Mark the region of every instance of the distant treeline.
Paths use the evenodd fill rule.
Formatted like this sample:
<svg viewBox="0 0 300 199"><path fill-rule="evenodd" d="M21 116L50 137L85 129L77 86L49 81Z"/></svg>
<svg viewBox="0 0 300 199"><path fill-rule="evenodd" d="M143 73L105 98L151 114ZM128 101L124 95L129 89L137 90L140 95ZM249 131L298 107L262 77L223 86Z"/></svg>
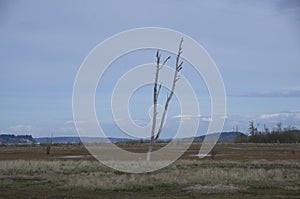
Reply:
<svg viewBox="0 0 300 199"><path fill-rule="evenodd" d="M271 130L267 127L264 124L263 130L258 130L258 125L254 125L253 121L249 121L249 135L241 135L237 137L236 136L235 142L240 143L300 143L300 130L295 127L291 127L283 128L281 123L278 123L276 127Z"/></svg>
<svg viewBox="0 0 300 199"><path fill-rule="evenodd" d="M0 137L0 145L4 145L19 144L33 144L35 143L35 139L30 135L21 135L5 134L1 134Z"/></svg>

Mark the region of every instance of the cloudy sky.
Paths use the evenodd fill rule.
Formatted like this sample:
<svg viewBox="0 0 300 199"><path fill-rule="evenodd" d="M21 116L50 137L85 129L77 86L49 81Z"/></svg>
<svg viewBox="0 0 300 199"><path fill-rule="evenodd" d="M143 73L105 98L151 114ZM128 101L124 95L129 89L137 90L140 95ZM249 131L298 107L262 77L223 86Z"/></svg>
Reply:
<svg viewBox="0 0 300 199"><path fill-rule="evenodd" d="M266 124L271 128L281 121L284 126L295 126L300 128L300 6L297 0L241 1L230 0L220 1L181 1L177 0L155 1L64 1L0 0L0 133L32 134L36 137L49 135L60 136L72 136L77 134L72 121L72 90L77 71L84 59L96 45L111 36L125 30L150 26L167 28L179 31L193 38L205 48L218 67L223 79L227 95L227 117L224 130L230 130L237 125L241 131L246 132L249 119L261 125ZM108 101L100 102L112 92L100 88L97 92L97 101L96 106L100 121L110 133L110 136L120 136L112 118ZM199 87L197 94L202 111L199 132L203 132L210 120L210 106L204 90ZM138 106L144 102L151 104L151 93L147 92L148 87L135 95L132 104ZM142 57L136 55L123 60L127 64L132 58L139 63L155 61L154 51L146 51ZM131 108L134 119L142 123L147 120L148 111L141 106ZM169 114L166 131L172 131L177 125L178 114L175 107ZM107 84L119 70L117 63L124 64L120 59L107 74ZM171 136L165 133L165 137Z"/></svg>

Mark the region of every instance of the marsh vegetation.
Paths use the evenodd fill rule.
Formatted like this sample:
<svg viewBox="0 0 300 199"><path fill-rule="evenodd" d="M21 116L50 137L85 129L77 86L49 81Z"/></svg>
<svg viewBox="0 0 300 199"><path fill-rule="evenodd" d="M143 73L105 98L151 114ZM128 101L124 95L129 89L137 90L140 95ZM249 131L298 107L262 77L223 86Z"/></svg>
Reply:
<svg viewBox="0 0 300 199"><path fill-rule="evenodd" d="M152 173L134 174L123 173L106 167L93 159L59 159L62 155L81 154L87 154L82 146L78 145L65 146L61 145L53 147L53 156L46 156L41 147L1 147L0 152L0 198L127 198L242 198L297 198L300 193L300 161L299 157L300 149L299 145L233 144L218 144L214 150L217 154L214 159L207 157L201 159L190 156L196 149L197 145L195 143L179 160L168 167ZM138 150L140 146L133 144L126 147L132 150ZM23 154L23 159L17 155L21 150ZM283 150L287 153L280 154ZM148 147L144 147L146 152ZM17 158L13 159L14 154Z"/></svg>

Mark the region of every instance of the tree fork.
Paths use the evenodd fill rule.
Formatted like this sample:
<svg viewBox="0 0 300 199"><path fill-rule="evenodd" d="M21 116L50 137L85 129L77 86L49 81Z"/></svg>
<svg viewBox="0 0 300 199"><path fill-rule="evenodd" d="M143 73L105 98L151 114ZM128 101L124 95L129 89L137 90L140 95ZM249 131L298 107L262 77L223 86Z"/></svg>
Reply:
<svg viewBox="0 0 300 199"><path fill-rule="evenodd" d="M155 133L157 114L157 102L162 84L159 85L159 88L158 86L158 82L159 72L171 57L170 56L166 58L162 65L160 65L161 59L161 55L159 54L159 50L157 50L156 57L156 65L155 78L153 92L153 112L152 125L150 143L146 159L148 162L151 158L151 153L152 153L155 142L158 140L162 130L165 120L167 110L170 102L173 96L177 82L180 78L178 74L181 71L182 67L183 61L180 62L180 57L182 53L182 48L183 38L181 38L177 55L176 60L176 64L171 90L166 100L162 117L156 136L155 137Z"/></svg>

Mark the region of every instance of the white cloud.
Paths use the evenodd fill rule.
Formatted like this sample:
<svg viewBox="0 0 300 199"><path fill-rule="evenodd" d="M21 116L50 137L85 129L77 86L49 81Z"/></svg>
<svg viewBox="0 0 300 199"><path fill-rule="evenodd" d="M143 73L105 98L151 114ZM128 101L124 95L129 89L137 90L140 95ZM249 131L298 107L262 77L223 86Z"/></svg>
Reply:
<svg viewBox="0 0 300 199"><path fill-rule="evenodd" d="M74 121L72 120L68 120L63 123L65 124L74 124Z"/></svg>
<svg viewBox="0 0 300 199"><path fill-rule="evenodd" d="M62 127L55 131L57 132L54 132L60 134L63 133L75 133L76 131L75 127L73 126L65 126L63 127Z"/></svg>
<svg viewBox="0 0 300 199"><path fill-rule="evenodd" d="M286 119L290 118L288 119L300 119L300 112L293 111L291 112L274 113L268 114L263 114L258 117L261 119Z"/></svg>
<svg viewBox="0 0 300 199"><path fill-rule="evenodd" d="M8 131L10 132L17 133L27 133L31 131L32 130L32 126L30 125L14 125L16 126L12 126L8 127Z"/></svg>
<svg viewBox="0 0 300 199"><path fill-rule="evenodd" d="M267 114L263 114L259 116L259 123L263 123L271 125L275 125L279 122L280 122L285 126L293 126L299 128L300 120L300 111L290 111L286 112L276 113Z"/></svg>
<svg viewBox="0 0 300 199"><path fill-rule="evenodd" d="M264 114L260 115L260 119L266 119L275 118L280 116L280 113L274 113L270 114Z"/></svg>
<svg viewBox="0 0 300 199"><path fill-rule="evenodd" d="M54 135L57 136L72 136L77 135L77 133L75 125L73 120L66 120L63 124L58 127L53 129Z"/></svg>
<svg viewBox="0 0 300 199"><path fill-rule="evenodd" d="M212 118L210 117L202 117L201 120L205 122L211 122L212 120Z"/></svg>
<svg viewBox="0 0 300 199"><path fill-rule="evenodd" d="M172 117L173 118L179 118L185 120L191 120L192 119L202 117L200 115L196 115L186 114L180 114Z"/></svg>
<svg viewBox="0 0 300 199"><path fill-rule="evenodd" d="M133 122L140 126L145 126L149 124L149 122L152 122L149 120L133 120Z"/></svg>
<svg viewBox="0 0 300 199"><path fill-rule="evenodd" d="M268 97L272 98L289 97L300 97L300 90L290 89L291 90L286 89L284 90L266 91L255 92L249 93L245 93L237 96L242 97Z"/></svg>

